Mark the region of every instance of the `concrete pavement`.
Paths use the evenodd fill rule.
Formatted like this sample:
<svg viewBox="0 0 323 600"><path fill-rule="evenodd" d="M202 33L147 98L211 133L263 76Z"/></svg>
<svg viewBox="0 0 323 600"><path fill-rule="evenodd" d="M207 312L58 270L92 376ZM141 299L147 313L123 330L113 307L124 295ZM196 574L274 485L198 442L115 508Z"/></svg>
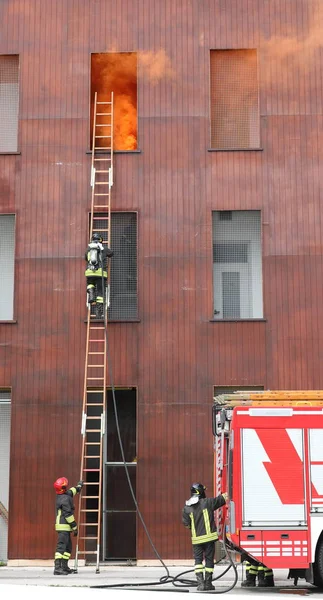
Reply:
<svg viewBox="0 0 323 600"><path fill-rule="evenodd" d="M52 590L56 590L55 600L57 600L57 587L63 587L62 592L74 587L78 587L78 600L85 592L87 600L101 600L102 594L116 592L119 600L134 600L145 591L145 598L152 600L160 596L161 590L163 598L174 598L174 593L206 593L197 591L195 585L194 566L184 566L168 567L170 578L182 574L182 579L192 581L192 585L183 587L175 587L171 582L164 584L162 580L167 574L165 567L145 567L129 566L125 565L100 566L100 573L95 573L95 566L79 567L77 574L65 576L53 576L53 567L0 567L0 590L2 597L16 592L20 594L22 585L24 589L24 599L29 597L33 600L42 600L45 593L47 600L51 600ZM312 595L320 594L318 590L303 580L299 580L298 587L293 586L293 581L287 579L288 570L275 570L275 588L257 588L249 589L241 588L241 581L243 577L242 566L237 564L238 581L235 587L228 592L232 596L252 595L253 600L279 592L284 594L299 593L303 595L310 591ZM225 593L234 584L235 574L233 568L220 577L229 564L215 565L214 577L219 577L214 583L215 587L215 593ZM115 585L120 584L129 588L101 588L95 586ZM140 583L145 584L137 588L132 586Z"/></svg>

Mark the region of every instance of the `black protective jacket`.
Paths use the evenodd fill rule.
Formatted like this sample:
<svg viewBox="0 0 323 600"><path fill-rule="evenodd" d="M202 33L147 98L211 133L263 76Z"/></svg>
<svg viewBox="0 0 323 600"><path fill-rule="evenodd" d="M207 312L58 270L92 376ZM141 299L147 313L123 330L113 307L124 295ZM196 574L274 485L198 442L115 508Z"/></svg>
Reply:
<svg viewBox="0 0 323 600"><path fill-rule="evenodd" d="M182 523L191 530L192 544L200 544L217 540L218 536L214 519L214 511L222 506L226 503L225 497L221 494L215 498L200 498L197 496L192 496L186 503L182 512Z"/></svg>
<svg viewBox="0 0 323 600"><path fill-rule="evenodd" d="M113 251L105 245L102 249L102 244L98 244L98 261L97 265L93 269L90 261L90 252L91 248L89 245L86 251L84 258L87 263L87 267L85 272L85 276L90 277L102 277L102 265L103 267L103 276L107 278L107 259L113 257Z"/></svg>
<svg viewBox="0 0 323 600"><path fill-rule="evenodd" d="M77 487L73 487L68 490L63 494L57 495L56 500L56 512L55 531L65 531L69 532L73 531L77 531L77 525L75 521L74 512L75 508L73 503L73 499L76 494L81 490Z"/></svg>

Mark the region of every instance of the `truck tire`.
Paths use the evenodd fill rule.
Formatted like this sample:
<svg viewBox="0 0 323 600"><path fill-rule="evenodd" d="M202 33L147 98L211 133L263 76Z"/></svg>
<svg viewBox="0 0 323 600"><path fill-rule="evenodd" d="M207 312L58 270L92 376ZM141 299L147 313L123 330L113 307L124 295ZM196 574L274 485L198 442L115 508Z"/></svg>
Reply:
<svg viewBox="0 0 323 600"><path fill-rule="evenodd" d="M318 587L319 588L323 588L323 541L322 537L321 537L318 542L315 555L315 562L313 566L314 581L314 585Z"/></svg>

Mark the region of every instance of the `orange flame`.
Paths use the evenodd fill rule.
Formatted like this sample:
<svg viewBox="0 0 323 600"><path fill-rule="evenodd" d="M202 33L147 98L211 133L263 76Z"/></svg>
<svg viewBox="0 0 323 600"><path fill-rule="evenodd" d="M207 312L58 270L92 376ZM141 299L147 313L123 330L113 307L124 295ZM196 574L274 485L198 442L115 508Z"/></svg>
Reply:
<svg viewBox="0 0 323 600"><path fill-rule="evenodd" d="M103 101L110 96L112 91L114 95L114 150L133 150L137 148L137 53L101 53L103 54L92 54L91 84L92 82L92 115L93 113L93 101L94 93L98 92L98 99ZM98 135L103 135L104 128L101 130L98 126ZM105 146L104 140L99 141L98 145ZM98 122L105 123L104 118Z"/></svg>

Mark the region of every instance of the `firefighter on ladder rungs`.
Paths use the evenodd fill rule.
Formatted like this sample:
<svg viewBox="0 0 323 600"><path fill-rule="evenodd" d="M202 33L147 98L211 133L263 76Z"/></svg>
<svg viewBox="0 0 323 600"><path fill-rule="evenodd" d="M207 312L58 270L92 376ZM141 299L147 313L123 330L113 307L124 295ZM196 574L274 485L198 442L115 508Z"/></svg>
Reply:
<svg viewBox="0 0 323 600"><path fill-rule="evenodd" d="M110 248L103 246L103 240L102 235L98 233L94 233L85 253L85 258L87 265L85 272L87 283L87 300L90 305L96 303L96 319L103 319L104 315L104 301L107 276L107 259L113 257L113 252Z"/></svg>

